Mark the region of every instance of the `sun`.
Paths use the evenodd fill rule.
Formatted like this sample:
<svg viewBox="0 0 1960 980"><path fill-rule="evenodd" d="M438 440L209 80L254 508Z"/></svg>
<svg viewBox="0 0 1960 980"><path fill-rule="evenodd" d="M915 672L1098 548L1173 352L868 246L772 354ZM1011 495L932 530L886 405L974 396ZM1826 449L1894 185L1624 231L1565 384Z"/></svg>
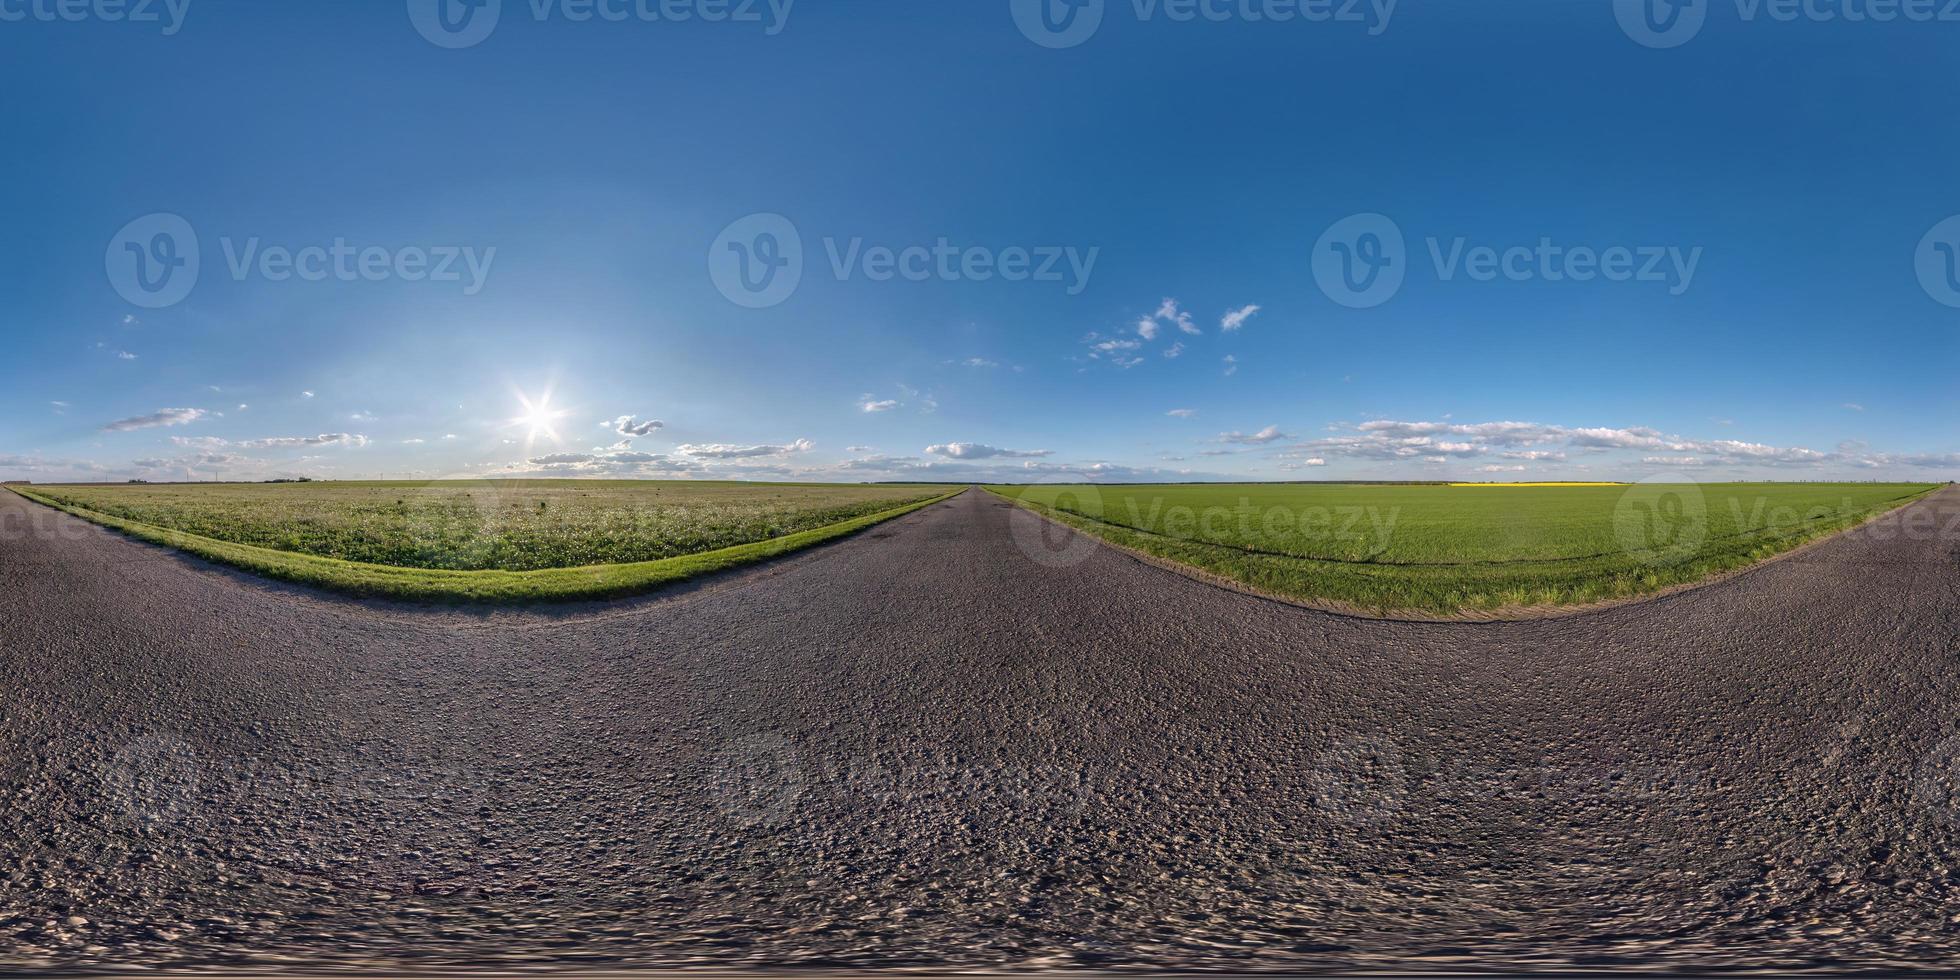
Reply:
<svg viewBox="0 0 1960 980"><path fill-rule="evenodd" d="M550 408L552 393L548 390L535 401L521 392L516 395L523 408L523 414L510 420L511 426L523 426L526 430L526 446L535 443L540 436L557 443L560 438L553 425L555 421L570 415L568 411Z"/></svg>

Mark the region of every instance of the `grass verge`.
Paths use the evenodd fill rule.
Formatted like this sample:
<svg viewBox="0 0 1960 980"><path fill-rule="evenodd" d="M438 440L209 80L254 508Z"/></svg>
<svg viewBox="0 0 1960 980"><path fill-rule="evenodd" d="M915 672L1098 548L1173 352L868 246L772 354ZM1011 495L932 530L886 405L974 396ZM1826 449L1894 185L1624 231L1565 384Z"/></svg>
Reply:
<svg viewBox="0 0 1960 980"><path fill-rule="evenodd" d="M1867 511L1807 522L1773 538L1727 541L1667 564L1643 565L1620 555L1594 555L1566 560L1437 564L1408 564L1312 558L1250 550L1184 536L1168 535L1078 514L990 486L989 493L1150 561L1195 578L1318 609L1368 617L1428 621L1479 621L1545 618L1696 587L1735 574L1882 517L1941 490L1943 486L1929 486Z"/></svg>
<svg viewBox="0 0 1960 980"><path fill-rule="evenodd" d="M24 487L6 487L19 496L142 540L266 577L356 596L457 604L562 602L626 597L790 553L847 536L954 497L966 488L874 514L767 540L706 552L645 562L516 572L488 570L457 571L403 568L293 553L234 543L119 518L50 499Z"/></svg>

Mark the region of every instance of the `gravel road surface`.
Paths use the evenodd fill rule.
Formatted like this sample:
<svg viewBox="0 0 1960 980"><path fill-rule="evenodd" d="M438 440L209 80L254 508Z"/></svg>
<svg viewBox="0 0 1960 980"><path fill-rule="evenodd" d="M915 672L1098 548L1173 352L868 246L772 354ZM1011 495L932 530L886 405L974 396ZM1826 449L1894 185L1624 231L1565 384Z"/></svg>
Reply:
<svg viewBox="0 0 1960 980"><path fill-rule="evenodd" d="M1403 969L1613 967L1960 967L1960 490L1951 489L1789 560L1698 591L1568 619L1506 624L1405 624L1341 618L1210 587L1075 537L979 491L784 561L660 597L539 612L462 612L350 601L262 582L142 545L0 492L0 971L232 964L258 968L603 966Z"/></svg>

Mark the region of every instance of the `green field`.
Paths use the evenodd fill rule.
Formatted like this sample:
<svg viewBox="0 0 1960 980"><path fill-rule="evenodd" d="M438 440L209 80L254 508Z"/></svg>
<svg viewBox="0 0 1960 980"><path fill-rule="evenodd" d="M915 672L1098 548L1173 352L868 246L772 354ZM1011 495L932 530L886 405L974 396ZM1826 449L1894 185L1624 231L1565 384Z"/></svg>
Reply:
<svg viewBox="0 0 1960 980"><path fill-rule="evenodd" d="M623 595L829 540L947 495L954 487L626 481L527 480L521 481L370 482L275 484L155 484L13 487L23 495L156 542L274 577L357 593L408 598L484 600L584 598Z"/></svg>
<svg viewBox="0 0 1960 980"><path fill-rule="evenodd" d="M1374 612L1472 614L1512 608L1581 604L1642 595L1752 564L1911 501L1937 487L1901 484L1641 484L1626 485L1318 485L1025 486L988 489L1117 544L1223 576L1267 592L1315 603Z"/></svg>

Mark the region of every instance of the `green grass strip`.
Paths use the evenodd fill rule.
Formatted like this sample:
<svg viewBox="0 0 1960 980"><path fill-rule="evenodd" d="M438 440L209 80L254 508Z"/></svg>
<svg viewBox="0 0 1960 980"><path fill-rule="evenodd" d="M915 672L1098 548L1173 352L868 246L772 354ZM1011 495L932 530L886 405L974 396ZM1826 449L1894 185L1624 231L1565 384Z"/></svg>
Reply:
<svg viewBox="0 0 1960 980"><path fill-rule="evenodd" d="M1194 573L1195 577L1246 587L1251 591L1319 609L1370 617L1442 621L1538 618L1690 588L1737 573L1894 512L1945 487L1933 486L1886 503L1870 512L1837 517L1764 542L1728 542L1729 547L1700 553L1674 564L1651 567L1597 557L1524 564L1401 565L1306 558L1255 552L1108 523L986 487L989 493L1112 545Z"/></svg>
<svg viewBox="0 0 1960 980"><path fill-rule="evenodd" d="M744 545L647 562L527 571L414 569L354 562L233 543L116 517L53 500L24 487L6 487L21 497L143 540L266 577L356 596L457 604L561 602L625 597L776 557L846 536L952 498L965 489L843 522Z"/></svg>

